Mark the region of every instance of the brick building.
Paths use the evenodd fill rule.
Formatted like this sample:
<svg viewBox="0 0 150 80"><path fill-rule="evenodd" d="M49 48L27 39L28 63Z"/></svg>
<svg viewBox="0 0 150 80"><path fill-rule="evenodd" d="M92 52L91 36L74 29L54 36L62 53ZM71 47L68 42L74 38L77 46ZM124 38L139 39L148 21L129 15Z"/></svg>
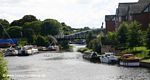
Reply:
<svg viewBox="0 0 150 80"><path fill-rule="evenodd" d="M111 31L111 32L115 31L115 19L116 15L106 15L105 18L106 26L110 26L108 27L106 27L106 31Z"/></svg>
<svg viewBox="0 0 150 80"><path fill-rule="evenodd" d="M139 0L138 2L126 3L119 3L118 8L116 10L115 19L109 20L109 23L107 20L110 18L106 16L109 16L107 15L105 16L106 28L107 32L112 31L113 31L117 30L120 24L124 21L129 22L133 21L137 21L142 25L142 29L145 30L147 28L150 23L150 0ZM112 25L110 22L114 22L116 23ZM112 30L112 26L116 27L115 28L115 29L113 28Z"/></svg>

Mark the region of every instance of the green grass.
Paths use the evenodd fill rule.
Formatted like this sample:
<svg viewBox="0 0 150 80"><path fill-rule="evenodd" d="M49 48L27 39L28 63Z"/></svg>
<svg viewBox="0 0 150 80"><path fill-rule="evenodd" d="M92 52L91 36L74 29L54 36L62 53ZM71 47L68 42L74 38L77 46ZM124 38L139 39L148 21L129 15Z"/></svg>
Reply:
<svg viewBox="0 0 150 80"><path fill-rule="evenodd" d="M150 63L150 59L145 59L147 60L142 60L142 62L145 62Z"/></svg>
<svg viewBox="0 0 150 80"><path fill-rule="evenodd" d="M139 47L135 47L132 49L127 49L121 52L121 54L127 53L132 54L133 54L138 57L142 59L148 58L149 56L148 55L150 50L143 46Z"/></svg>

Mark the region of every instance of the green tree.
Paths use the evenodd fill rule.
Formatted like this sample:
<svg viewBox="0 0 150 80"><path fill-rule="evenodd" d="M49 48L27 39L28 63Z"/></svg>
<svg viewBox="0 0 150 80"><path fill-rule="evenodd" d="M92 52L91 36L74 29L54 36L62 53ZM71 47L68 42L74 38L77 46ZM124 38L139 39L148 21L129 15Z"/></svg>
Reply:
<svg viewBox="0 0 150 80"><path fill-rule="evenodd" d="M28 22L37 21L36 17L33 15L25 15L22 19L16 20L14 20L11 24L11 26L23 26L24 24L24 23Z"/></svg>
<svg viewBox="0 0 150 80"><path fill-rule="evenodd" d="M96 38L98 39L94 39L89 42L89 47L87 48L89 48L96 52L101 53L101 48L102 46L100 38Z"/></svg>
<svg viewBox="0 0 150 80"><path fill-rule="evenodd" d="M6 28L9 27L9 22L8 21L4 19L0 19L0 24L4 27Z"/></svg>
<svg viewBox="0 0 150 80"><path fill-rule="evenodd" d="M128 46L132 49L134 48L132 47L136 47L140 45L141 45L141 40L142 42L141 35L141 28L140 30L141 26L138 22L134 21L135 22L130 22L132 23L128 26L130 27L128 39Z"/></svg>
<svg viewBox="0 0 150 80"><path fill-rule="evenodd" d="M146 46L149 50L150 48L150 24L148 30L147 28L146 40Z"/></svg>
<svg viewBox="0 0 150 80"><path fill-rule="evenodd" d="M52 19L47 19L43 21L42 27L41 31L43 35L54 35L52 36L57 35L60 33L60 28L62 27L61 23L56 20Z"/></svg>
<svg viewBox="0 0 150 80"><path fill-rule="evenodd" d="M117 33L115 32L109 32L107 36L108 37L108 41L109 41L111 45L116 46L118 44L117 37Z"/></svg>
<svg viewBox="0 0 150 80"><path fill-rule="evenodd" d="M23 29L27 30L28 29L32 30L33 31L35 35L37 35L41 34L41 28L42 22L40 21L35 21L31 22L27 22L23 25Z"/></svg>
<svg viewBox="0 0 150 80"><path fill-rule="evenodd" d="M3 36L3 28L1 24L0 26L0 38L4 37Z"/></svg>
<svg viewBox="0 0 150 80"><path fill-rule="evenodd" d="M64 35L68 35L72 33L73 33L73 29L69 26L64 23L63 21L61 24L62 26L61 31Z"/></svg>
<svg viewBox="0 0 150 80"><path fill-rule="evenodd" d="M9 22L8 21L4 19L0 19L0 38L4 37L4 29L7 29L9 26Z"/></svg>
<svg viewBox="0 0 150 80"><path fill-rule="evenodd" d="M39 46L48 46L49 44L48 38L40 35L39 34L35 40L35 44Z"/></svg>
<svg viewBox="0 0 150 80"><path fill-rule="evenodd" d="M22 28L18 26L12 26L7 29L7 33L9 34L11 38L20 38L22 35Z"/></svg>
<svg viewBox="0 0 150 80"><path fill-rule="evenodd" d="M89 44L92 39L93 41L93 36L92 38L93 33L91 32L90 31L87 35L86 40L87 47L89 48L90 44Z"/></svg>
<svg viewBox="0 0 150 80"><path fill-rule="evenodd" d="M11 22L10 26L22 26L22 24L21 20L13 20L15 21Z"/></svg>
<svg viewBox="0 0 150 80"><path fill-rule="evenodd" d="M117 32L117 39L119 46L123 47L127 46L128 34L129 30L128 27L129 25L125 22L123 22L119 27L118 31Z"/></svg>

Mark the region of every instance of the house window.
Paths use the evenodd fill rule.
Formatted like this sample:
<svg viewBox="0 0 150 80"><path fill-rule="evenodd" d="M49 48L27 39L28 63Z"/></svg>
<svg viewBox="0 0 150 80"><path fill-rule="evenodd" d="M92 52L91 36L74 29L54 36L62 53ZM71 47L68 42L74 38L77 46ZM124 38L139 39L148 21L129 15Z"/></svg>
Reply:
<svg viewBox="0 0 150 80"><path fill-rule="evenodd" d="M145 12L149 12L149 8L147 8L143 11Z"/></svg>
<svg viewBox="0 0 150 80"><path fill-rule="evenodd" d="M150 12L150 6L149 6L143 11L146 12Z"/></svg>

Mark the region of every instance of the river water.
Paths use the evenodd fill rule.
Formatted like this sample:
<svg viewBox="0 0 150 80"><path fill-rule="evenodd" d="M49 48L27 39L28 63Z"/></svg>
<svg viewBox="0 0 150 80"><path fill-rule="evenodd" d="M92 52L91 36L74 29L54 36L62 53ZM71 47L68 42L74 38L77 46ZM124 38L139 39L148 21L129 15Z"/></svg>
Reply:
<svg viewBox="0 0 150 80"><path fill-rule="evenodd" d="M93 63L89 62L83 59L82 58L82 54L77 52L67 52L60 53L50 52L46 52L40 54L24 57L6 57L7 62L8 60L8 65L9 75L12 79L17 80L150 80L150 69L142 68L133 68L121 67L117 65L112 65ZM80 47L85 47L80 45L75 45L74 50L75 51L76 51L76 49Z"/></svg>

